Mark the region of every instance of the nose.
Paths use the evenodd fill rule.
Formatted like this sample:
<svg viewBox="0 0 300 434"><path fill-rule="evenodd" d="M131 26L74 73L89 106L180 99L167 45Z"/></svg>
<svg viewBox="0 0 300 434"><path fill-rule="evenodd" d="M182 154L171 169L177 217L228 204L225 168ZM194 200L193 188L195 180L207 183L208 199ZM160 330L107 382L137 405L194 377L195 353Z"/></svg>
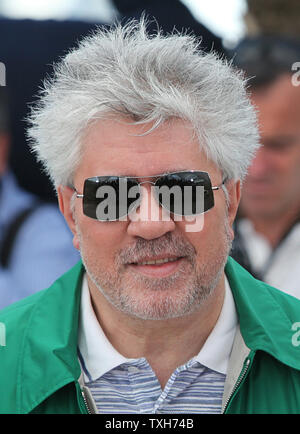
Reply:
<svg viewBox="0 0 300 434"><path fill-rule="evenodd" d="M175 229L175 223L169 212L160 206L155 197L151 184L141 185L141 201L138 208L128 215L129 221L127 231L130 236L137 236L149 240L158 238Z"/></svg>

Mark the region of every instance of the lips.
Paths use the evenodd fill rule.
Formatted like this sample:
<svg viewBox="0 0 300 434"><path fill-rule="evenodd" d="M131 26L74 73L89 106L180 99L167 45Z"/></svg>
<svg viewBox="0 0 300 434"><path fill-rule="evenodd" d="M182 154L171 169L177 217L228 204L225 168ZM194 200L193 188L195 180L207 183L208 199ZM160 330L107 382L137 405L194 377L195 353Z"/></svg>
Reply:
<svg viewBox="0 0 300 434"><path fill-rule="evenodd" d="M164 257L148 258L142 258L137 262L128 264L132 271L151 277L160 278L167 277L177 271L181 263L184 258L182 257L168 257Z"/></svg>
<svg viewBox="0 0 300 434"><path fill-rule="evenodd" d="M140 261L136 263L133 263L133 265L139 265L137 266L144 265L158 265L170 262L178 261L179 257L170 258L166 257L167 258L157 259L149 259Z"/></svg>

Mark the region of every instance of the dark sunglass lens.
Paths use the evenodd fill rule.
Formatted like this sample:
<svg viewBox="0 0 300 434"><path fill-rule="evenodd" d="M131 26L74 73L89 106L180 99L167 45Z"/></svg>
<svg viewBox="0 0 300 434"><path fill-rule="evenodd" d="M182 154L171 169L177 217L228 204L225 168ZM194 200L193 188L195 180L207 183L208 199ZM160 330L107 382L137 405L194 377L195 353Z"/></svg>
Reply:
<svg viewBox="0 0 300 434"><path fill-rule="evenodd" d="M157 190L156 191L158 198L160 204L174 214L188 216L201 214L214 206L214 199L209 176L206 172L177 172L179 173L168 174L158 179L156 183Z"/></svg>
<svg viewBox="0 0 300 434"><path fill-rule="evenodd" d="M111 221L118 220L126 216L135 205L139 197L139 192L137 183L129 178L113 176L105 176L101 177L88 178L85 182L84 187L83 210L84 214L92 218L102 221Z"/></svg>
<svg viewBox="0 0 300 434"><path fill-rule="evenodd" d="M117 209L118 219L126 216L132 211L136 208L140 201L140 197L141 197L139 184L136 180L129 178L124 177L119 179L119 188L117 205Z"/></svg>

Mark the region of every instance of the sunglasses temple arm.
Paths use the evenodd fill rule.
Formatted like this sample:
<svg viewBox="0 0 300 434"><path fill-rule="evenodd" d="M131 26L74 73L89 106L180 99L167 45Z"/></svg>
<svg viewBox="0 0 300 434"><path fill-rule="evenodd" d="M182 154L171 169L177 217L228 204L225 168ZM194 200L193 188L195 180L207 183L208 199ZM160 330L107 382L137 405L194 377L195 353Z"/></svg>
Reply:
<svg viewBox="0 0 300 434"><path fill-rule="evenodd" d="M70 185L67 186L72 189L76 194L76 198L83 198L84 196L83 194L79 194L74 186L75 185L70 184Z"/></svg>
<svg viewBox="0 0 300 434"><path fill-rule="evenodd" d="M83 198L84 196L84 194L79 194L75 188L73 188L76 193L76 198Z"/></svg>
<svg viewBox="0 0 300 434"><path fill-rule="evenodd" d="M228 178L226 177L222 182L221 184L217 186L213 186L212 189L213 190L217 190L221 189L226 182L227 182Z"/></svg>

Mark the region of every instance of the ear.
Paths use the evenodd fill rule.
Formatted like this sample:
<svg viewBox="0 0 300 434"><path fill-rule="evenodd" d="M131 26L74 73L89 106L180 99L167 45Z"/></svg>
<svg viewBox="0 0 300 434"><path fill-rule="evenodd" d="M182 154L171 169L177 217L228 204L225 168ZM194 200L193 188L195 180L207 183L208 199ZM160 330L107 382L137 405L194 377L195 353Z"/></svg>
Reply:
<svg viewBox="0 0 300 434"><path fill-rule="evenodd" d="M241 197L241 185L240 180L236 181L234 180L230 180L227 184L226 182L226 186L228 193L228 198L229 202L228 207L228 222L231 229L237 213ZM232 229L232 236L234 239L234 234Z"/></svg>
<svg viewBox="0 0 300 434"><path fill-rule="evenodd" d="M58 198L58 202L60 210L64 217L68 225L74 236L73 239L73 244L75 248L79 250L79 242L76 225L71 207L71 201L74 194L74 190L69 187L60 185L57 189Z"/></svg>

